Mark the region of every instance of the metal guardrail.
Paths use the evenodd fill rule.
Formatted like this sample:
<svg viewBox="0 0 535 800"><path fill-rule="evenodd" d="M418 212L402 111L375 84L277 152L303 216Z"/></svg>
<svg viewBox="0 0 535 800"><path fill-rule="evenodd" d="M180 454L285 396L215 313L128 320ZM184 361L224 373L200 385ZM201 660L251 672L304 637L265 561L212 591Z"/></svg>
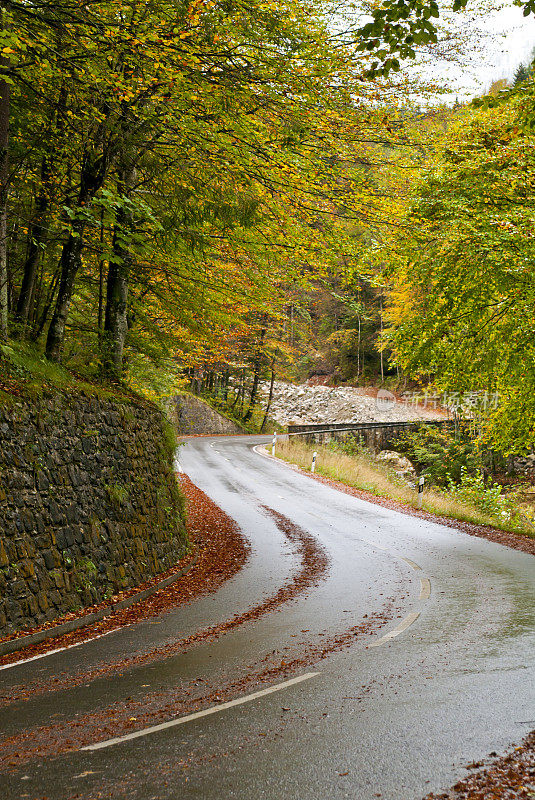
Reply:
<svg viewBox="0 0 535 800"><path fill-rule="evenodd" d="M323 436L334 438L345 438L360 437L364 445L371 450L376 451L387 448L399 434L405 431L416 431L423 425L431 425L435 427L454 426L455 422L451 420L412 420L410 421L354 423L301 424L288 425L288 434L282 434L281 437L303 436L309 441L320 442Z"/></svg>
<svg viewBox="0 0 535 800"><path fill-rule="evenodd" d="M441 426L446 425L454 425L454 420L413 420L411 421L381 422L357 423L338 423L316 424L305 424L287 425L288 430L287 435L330 433L349 431L361 432L359 431L370 431L384 429L411 428L427 425Z"/></svg>

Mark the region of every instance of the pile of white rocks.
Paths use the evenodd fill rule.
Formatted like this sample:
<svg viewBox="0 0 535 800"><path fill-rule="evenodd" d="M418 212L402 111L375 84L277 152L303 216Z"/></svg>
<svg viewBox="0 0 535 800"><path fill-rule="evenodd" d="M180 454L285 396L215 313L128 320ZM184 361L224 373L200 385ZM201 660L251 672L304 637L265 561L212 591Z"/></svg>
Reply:
<svg viewBox="0 0 535 800"><path fill-rule="evenodd" d="M518 472L531 474L535 474L535 452L527 455L514 457L513 462L513 468L514 472Z"/></svg>
<svg viewBox="0 0 535 800"><path fill-rule="evenodd" d="M395 422L444 418L442 414L431 406L425 407L417 406L397 400L390 392L380 390L377 397L372 396L370 390L351 387L342 387L332 388L320 385L314 386L290 384L276 381L269 415L280 424L319 424L326 423ZM263 383L260 388L265 404L269 391L269 383Z"/></svg>
<svg viewBox="0 0 535 800"><path fill-rule="evenodd" d="M395 472L397 476L405 481L411 488L415 488L417 479L416 472L412 464L407 458L395 451L389 450L384 450L378 453L376 457L377 461L384 464Z"/></svg>

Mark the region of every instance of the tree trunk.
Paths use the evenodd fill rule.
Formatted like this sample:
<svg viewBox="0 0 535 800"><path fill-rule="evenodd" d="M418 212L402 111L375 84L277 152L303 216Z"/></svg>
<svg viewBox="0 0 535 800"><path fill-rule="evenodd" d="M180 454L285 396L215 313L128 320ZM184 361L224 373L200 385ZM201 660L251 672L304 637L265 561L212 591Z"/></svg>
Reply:
<svg viewBox="0 0 535 800"><path fill-rule="evenodd" d="M53 315L48 332L46 344L46 357L53 362L59 362L61 359L65 335L65 329L73 291L75 278L80 264L82 247L82 237L85 225L80 222L73 225L73 230L63 248L60 263L61 272L57 297Z"/></svg>
<svg viewBox="0 0 535 800"><path fill-rule="evenodd" d="M9 169L8 155L9 147L10 85L5 79L10 69L10 60L8 56L2 55L0 59L1 76L0 81L0 341L7 341L8 333L8 280L7 257L7 212ZM1 9L1 20L0 29L5 30L8 26L6 15L6 6L3 2Z"/></svg>
<svg viewBox="0 0 535 800"><path fill-rule="evenodd" d="M125 243L124 237L127 223L124 213L118 214L113 242L114 260L109 263L106 287L106 301L103 344L104 353L103 362L105 372L110 376L118 379L122 378L124 349L128 327L127 318L128 290L128 278L132 263L132 255Z"/></svg>
<svg viewBox="0 0 535 800"><path fill-rule="evenodd" d="M249 407L244 417L244 421L248 421L251 417L256 403L260 374L262 363L262 347L266 331L264 327L260 332L260 336L254 363L253 380L250 396Z"/></svg>
<svg viewBox="0 0 535 800"><path fill-rule="evenodd" d="M36 318L31 332L30 339L34 342L38 340L44 328L50 312L59 280L61 271L59 267L56 271L48 288L47 294L41 314L37 319L37 314L34 314Z"/></svg>
<svg viewBox="0 0 535 800"><path fill-rule="evenodd" d="M106 175L109 156L109 152L100 153L93 150L84 156L80 180L80 187L77 206L77 215L73 220L71 232L63 248L60 260L61 275L56 303L48 332L45 353L48 359L58 363L61 359L65 335L65 329L77 272L81 262L81 255L83 247L83 235L85 230L87 207L103 184Z"/></svg>
<svg viewBox="0 0 535 800"><path fill-rule="evenodd" d="M53 186L52 177L53 157L50 153L42 157L41 166L40 186L36 192L36 196L34 217L29 230L29 244L25 263L22 283L17 305L16 314L17 321L22 324L23 328L27 328L31 315L31 307L34 302L37 271L39 260L46 237L46 219L51 203L51 197ZM51 114L49 122L51 128L55 124L58 136L64 132L64 115L68 92L64 83L60 89L57 104ZM62 46L59 38L57 46L60 51Z"/></svg>
<svg viewBox="0 0 535 800"><path fill-rule="evenodd" d="M245 374L245 370L242 370L241 373L240 383L237 390L236 396L233 402L232 408L233 413L236 406L237 406L243 394L244 390Z"/></svg>
<svg viewBox="0 0 535 800"><path fill-rule="evenodd" d="M103 259L100 259L99 264L99 287L98 310L98 318L97 325L99 341L102 337L104 317L104 273L105 263Z"/></svg>
<svg viewBox="0 0 535 800"><path fill-rule="evenodd" d="M128 242L133 231L134 222L132 207L127 203L123 203L117 214L113 240L114 259L109 263L106 292L106 302L103 343L104 350L103 361L105 373L116 379L122 379L124 350L128 326L127 314L128 300L129 278L133 262L133 256ZM135 169L131 166L121 173L119 180L123 200L129 200L135 178Z"/></svg>
<svg viewBox="0 0 535 800"><path fill-rule="evenodd" d="M275 376L274 367L275 359L273 359L271 366L271 376L269 393L268 400L263 421L261 425L260 432L264 431L267 421L272 400L273 396Z"/></svg>
<svg viewBox="0 0 535 800"><path fill-rule="evenodd" d="M383 339L383 299L381 294L380 303L380 360L381 380L382 385L384 381L384 362Z"/></svg>
<svg viewBox="0 0 535 800"><path fill-rule="evenodd" d="M357 355L357 383L360 379L360 372L361 366L360 362L361 342L361 324L360 313L358 319L358 332Z"/></svg>
<svg viewBox="0 0 535 800"><path fill-rule="evenodd" d="M30 227L28 253L25 263L22 283L16 310L16 318L24 327L28 323L39 258L41 253L45 230L45 219L49 204L49 196L48 192L50 175L48 158L44 157L42 161L41 172L41 186L36 200L34 219Z"/></svg>

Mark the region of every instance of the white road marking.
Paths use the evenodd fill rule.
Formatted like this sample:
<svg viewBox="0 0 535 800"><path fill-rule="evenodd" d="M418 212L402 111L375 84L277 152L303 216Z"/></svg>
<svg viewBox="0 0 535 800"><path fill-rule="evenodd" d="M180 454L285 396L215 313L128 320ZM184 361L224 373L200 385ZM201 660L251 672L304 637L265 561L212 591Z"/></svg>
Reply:
<svg viewBox="0 0 535 800"><path fill-rule="evenodd" d="M276 458L266 451L265 450L265 445L257 445L252 448L254 452L265 457L270 458ZM280 461L282 459L275 459ZM262 452L263 449L266 452ZM282 462L285 463L289 463L287 462Z"/></svg>
<svg viewBox="0 0 535 800"><path fill-rule="evenodd" d="M0 666L0 670L5 670L43 658L52 655L56 653L75 648L87 643L95 641L108 635L120 629L118 628L112 630L86 640L74 644L59 648L54 649L44 653L8 664Z"/></svg>
<svg viewBox="0 0 535 800"><path fill-rule="evenodd" d="M397 627L368 646L375 647L385 644L403 632L419 618L421 612L410 612L401 622ZM421 572L422 568L417 563L406 557L399 556L388 548L375 542L366 542L378 549L402 560L413 569ZM421 601L430 599L431 585L429 578L420 578L420 593L419 600ZM252 448L258 454L268 458L272 458L269 454L261 451L262 445L258 445ZM285 462L281 462L288 466L295 467ZM282 461L275 458L274 460Z"/></svg>
<svg viewBox="0 0 535 800"><path fill-rule="evenodd" d="M187 722L217 713L223 710L249 702L307 680L320 674L319 671L302 675L279 684L256 692L246 696L214 706L204 710L141 730L132 733L80 748L83 751L92 751L102 749L127 741L141 737L176 726L187 723Z"/></svg>
<svg viewBox="0 0 535 800"><path fill-rule="evenodd" d="M422 569L420 566L410 559L409 559L405 557L401 557L401 561L402 560L409 565L413 569L421 571Z"/></svg>
<svg viewBox="0 0 535 800"><path fill-rule="evenodd" d="M420 600L427 600L430 598L431 588L430 580L427 578L421 578L420 581L421 583Z"/></svg>
<svg viewBox="0 0 535 800"><path fill-rule="evenodd" d="M411 612L394 629L386 634L376 641L367 646L369 647L376 647L385 644L403 632L419 618L421 612Z"/></svg>

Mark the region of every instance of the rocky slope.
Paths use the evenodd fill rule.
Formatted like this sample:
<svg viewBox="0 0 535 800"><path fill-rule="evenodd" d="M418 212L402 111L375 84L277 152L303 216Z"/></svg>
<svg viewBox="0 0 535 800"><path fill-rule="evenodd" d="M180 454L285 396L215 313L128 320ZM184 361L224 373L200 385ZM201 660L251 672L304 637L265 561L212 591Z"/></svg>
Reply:
<svg viewBox="0 0 535 800"><path fill-rule="evenodd" d="M294 385L276 381L270 412L270 416L280 424L309 424L329 422L347 423L364 422L389 422L434 419L441 419L445 415L430 404L426 407L414 405L397 399L392 393L382 390L348 387L331 388L324 386ZM269 389L269 384L263 384L261 388L265 402Z"/></svg>

